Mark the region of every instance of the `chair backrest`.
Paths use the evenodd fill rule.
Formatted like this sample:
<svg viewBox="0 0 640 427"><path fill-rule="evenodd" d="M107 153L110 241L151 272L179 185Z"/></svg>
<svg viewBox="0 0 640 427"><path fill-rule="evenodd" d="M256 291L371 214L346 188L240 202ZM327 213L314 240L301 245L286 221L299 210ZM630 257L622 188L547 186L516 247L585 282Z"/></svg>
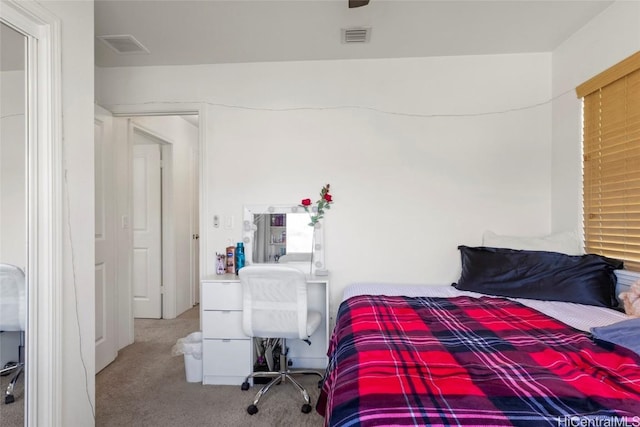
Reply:
<svg viewBox="0 0 640 427"><path fill-rule="evenodd" d="M305 276L302 271L292 267L275 265L251 265L238 270L243 292L243 331L249 336L268 338L290 338L307 339L307 285Z"/></svg>
<svg viewBox="0 0 640 427"><path fill-rule="evenodd" d="M26 287L25 274L19 267L9 264L4 264L0 263L0 331L24 331L26 322Z"/></svg>

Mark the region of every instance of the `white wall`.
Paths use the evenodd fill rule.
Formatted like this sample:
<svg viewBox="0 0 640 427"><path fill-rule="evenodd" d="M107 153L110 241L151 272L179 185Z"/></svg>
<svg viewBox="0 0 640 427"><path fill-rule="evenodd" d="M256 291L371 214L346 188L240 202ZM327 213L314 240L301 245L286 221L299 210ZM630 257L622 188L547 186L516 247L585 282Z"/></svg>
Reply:
<svg viewBox="0 0 640 427"><path fill-rule="evenodd" d="M640 49L640 1L617 1L611 6L567 40L553 52L553 94L557 97L553 104L552 185L552 228L557 231L568 229L582 229L582 169L581 146L582 137L581 108L581 100L576 97L575 87L636 52Z"/></svg>
<svg viewBox="0 0 640 427"><path fill-rule="evenodd" d="M76 1L45 1L40 4L61 20L61 90L63 153L63 160L65 173L62 217L64 246L62 255L63 271L62 307L56 307L62 317L61 370L53 366L52 376L60 375L61 426L94 426L95 397L95 348L94 245L94 155L93 151L94 127L94 37L93 0Z"/></svg>
<svg viewBox="0 0 640 427"><path fill-rule="evenodd" d="M334 312L344 287L351 282L369 280L414 283L451 283L459 273L458 244L479 244L484 229L513 234L540 234L550 231L550 185L551 109L549 104L522 110L517 109L548 101L551 93L550 54L533 54L412 59L332 61L101 69L97 85L99 103L115 111L125 104L165 103L172 109L184 103L207 103L204 184L209 202L203 209L204 274L214 273L215 252L240 239L243 204L294 204L306 197L315 197L323 184L331 183L336 203L325 219L327 255ZM213 214L234 218L234 228L212 228Z"/></svg>

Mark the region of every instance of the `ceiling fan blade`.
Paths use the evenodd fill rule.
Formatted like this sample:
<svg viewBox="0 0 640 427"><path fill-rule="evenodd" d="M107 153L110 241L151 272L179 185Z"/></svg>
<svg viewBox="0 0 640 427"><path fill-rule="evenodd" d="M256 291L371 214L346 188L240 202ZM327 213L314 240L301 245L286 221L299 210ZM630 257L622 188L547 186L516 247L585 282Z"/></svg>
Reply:
<svg viewBox="0 0 640 427"><path fill-rule="evenodd" d="M369 0L349 0L348 3L348 7L351 8L355 8L368 5L369 4Z"/></svg>

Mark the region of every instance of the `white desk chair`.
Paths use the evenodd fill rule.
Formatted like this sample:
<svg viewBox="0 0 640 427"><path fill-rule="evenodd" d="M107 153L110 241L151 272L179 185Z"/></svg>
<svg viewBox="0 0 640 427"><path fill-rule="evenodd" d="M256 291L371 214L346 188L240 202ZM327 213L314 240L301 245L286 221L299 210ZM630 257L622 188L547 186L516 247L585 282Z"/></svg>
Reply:
<svg viewBox="0 0 640 427"><path fill-rule="evenodd" d="M17 331L21 332L22 342L24 342L24 336L26 317L26 285L24 272L18 267L8 264L0 264L0 331ZM5 404L12 403L15 401L13 393L14 388L24 368L23 352L19 351L19 361L13 365L8 365L0 370L0 375L8 375L13 371L13 376L5 392Z"/></svg>
<svg viewBox="0 0 640 427"><path fill-rule="evenodd" d="M247 412L252 415L258 412L257 404L262 396L275 384L290 382L299 390L305 401L302 407L302 413L309 413L311 409L309 394L299 382L293 378L293 374L314 374L322 378L323 374L314 370L288 370L286 339L295 339L308 340L321 323L321 312L309 311L307 305L307 285L304 273L294 267L273 265L251 265L238 270L243 292L243 329L246 335L253 337L281 339L280 371L255 372L247 376L242 386L242 390L248 390L250 378L265 377L273 379L258 391L252 404L247 408Z"/></svg>

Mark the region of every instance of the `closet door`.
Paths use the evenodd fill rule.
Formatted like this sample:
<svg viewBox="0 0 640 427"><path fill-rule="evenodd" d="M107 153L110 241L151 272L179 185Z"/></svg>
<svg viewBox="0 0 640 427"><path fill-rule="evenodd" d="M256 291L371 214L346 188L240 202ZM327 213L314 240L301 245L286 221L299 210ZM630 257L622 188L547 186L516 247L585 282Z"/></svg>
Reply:
<svg viewBox="0 0 640 427"><path fill-rule="evenodd" d="M117 312L116 301L116 272L116 230L115 211L116 201L114 188L112 118L108 111L96 106L94 126L95 193L95 340L96 348L95 352L96 374L116 358L118 341L116 334L116 316Z"/></svg>

